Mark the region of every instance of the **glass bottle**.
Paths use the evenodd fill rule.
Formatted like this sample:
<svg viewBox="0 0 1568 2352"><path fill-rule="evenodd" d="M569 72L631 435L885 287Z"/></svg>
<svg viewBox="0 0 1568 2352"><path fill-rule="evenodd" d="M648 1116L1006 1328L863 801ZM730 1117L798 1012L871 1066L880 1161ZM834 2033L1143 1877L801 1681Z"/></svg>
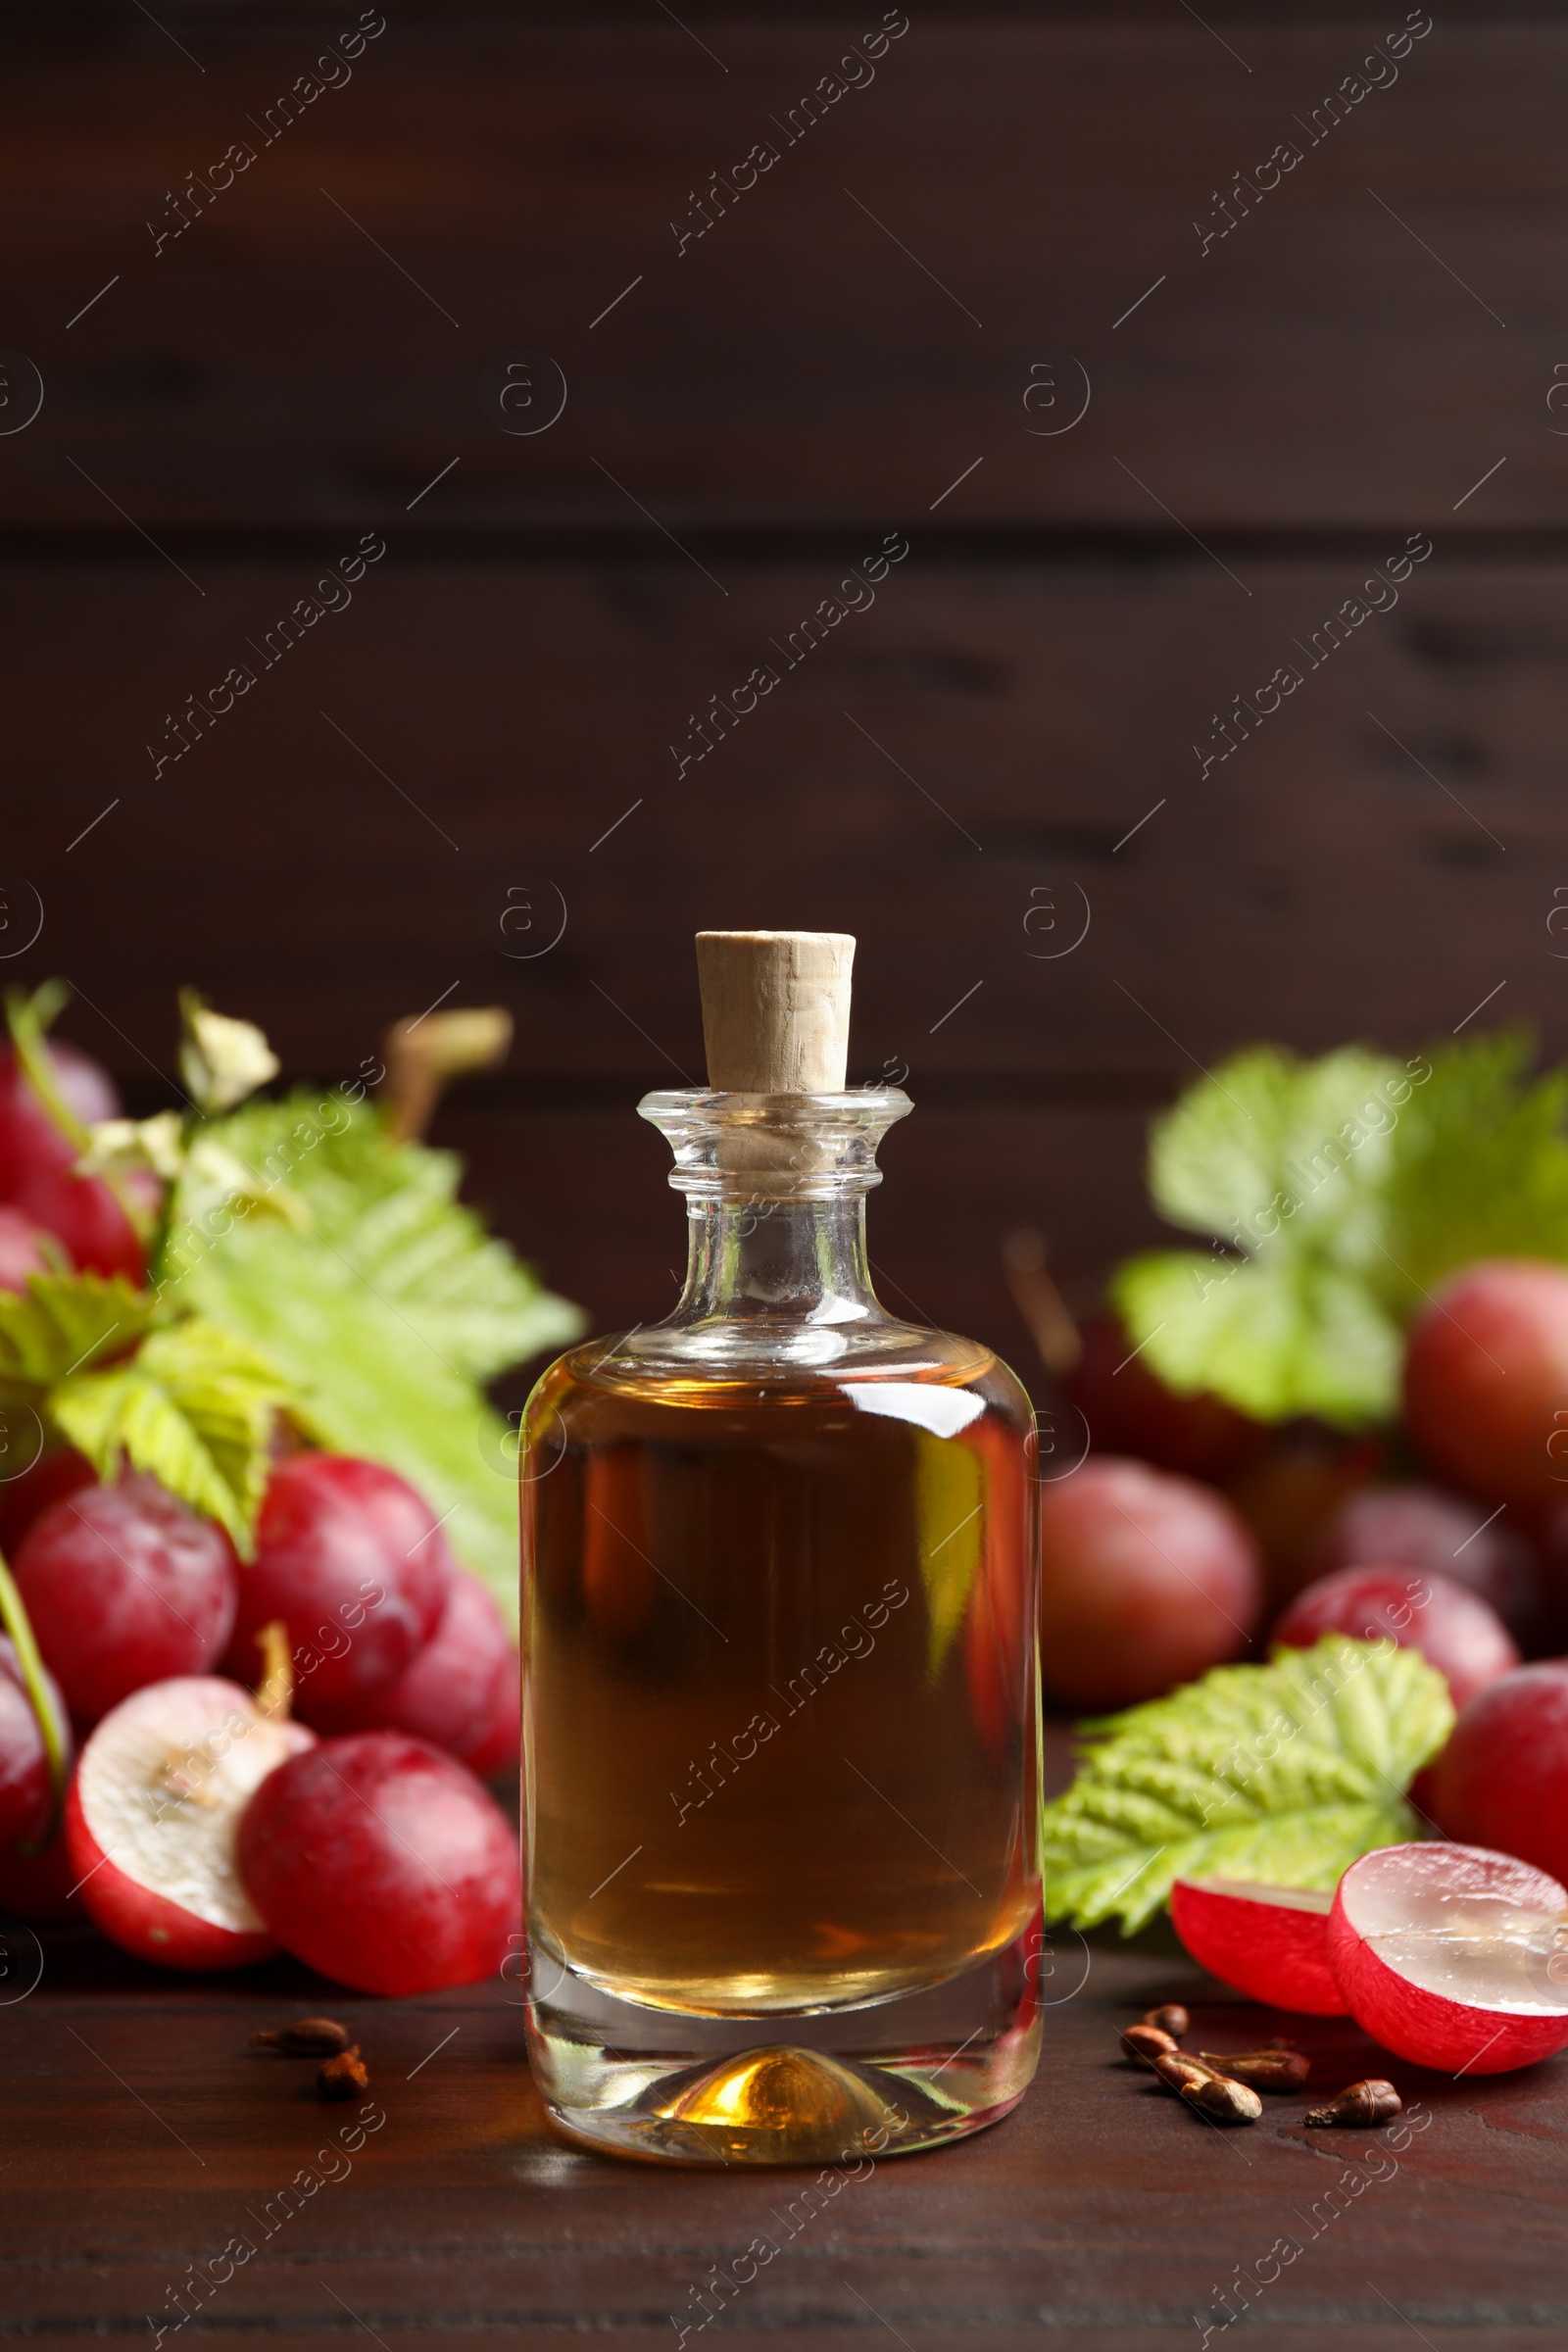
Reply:
<svg viewBox="0 0 1568 2352"><path fill-rule="evenodd" d="M988 1348L891 1317L872 1293L863 1209L881 1136L912 1106L895 1088L842 1091L842 1052L835 1092L658 1092L639 1108L670 1141L689 1214L689 1269L680 1302L664 1323L578 1346L544 1374L525 1411L521 1454L525 1895L529 1932L528 2047L536 2081L556 2122L572 2136L611 2151L676 2162L796 2163L928 2147L1001 2119L1024 2092L1037 2065L1039 1915L1034 1423L1024 1391Z"/></svg>

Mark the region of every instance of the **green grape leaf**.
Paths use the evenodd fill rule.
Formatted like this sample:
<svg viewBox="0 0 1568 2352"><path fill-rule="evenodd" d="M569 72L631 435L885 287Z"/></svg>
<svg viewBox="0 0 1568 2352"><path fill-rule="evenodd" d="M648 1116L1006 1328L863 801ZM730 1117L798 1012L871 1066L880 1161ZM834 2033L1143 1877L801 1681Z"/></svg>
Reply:
<svg viewBox="0 0 1568 2352"><path fill-rule="evenodd" d="M286 1203L288 1213L274 1224L293 1227L303 1250L269 1220L259 1255L276 1267L323 1268L334 1258L455 1373L478 1382L586 1330L581 1312L544 1291L532 1273L456 1197L463 1168L455 1154L388 1138L380 1111L341 1097L298 1093L281 1102L252 1103L206 1131L211 1166L190 1171L176 1200L166 1255L171 1280L178 1284L186 1267L198 1300L226 1285L225 1260L245 1254L260 1230L233 1196L241 1187L253 1204Z"/></svg>
<svg viewBox="0 0 1568 2352"><path fill-rule="evenodd" d="M120 1275L31 1274L24 1294L0 1291L0 1391L12 1394L50 1387L104 1354L126 1351L152 1325L154 1301Z"/></svg>
<svg viewBox="0 0 1568 2352"><path fill-rule="evenodd" d="M1394 1317L1357 1275L1316 1257L1281 1254L1271 1259L1204 1256L1196 1252L1153 1252L1126 1261L1115 1277L1112 1294L1129 1330L1147 1335L1146 1355L1168 1386L1184 1394L1216 1389L1233 1404L1264 1421L1277 1421L1307 1413L1351 1429L1385 1416L1396 1390L1403 1342Z"/></svg>
<svg viewBox="0 0 1568 2352"><path fill-rule="evenodd" d="M1208 1258L1193 1252L1148 1253L1119 1270L1111 1295L1152 1369L1181 1394L1209 1389L1264 1420L1308 1413L1350 1427L1384 1415L1392 1403L1398 1364L1398 1334L1373 1284L1381 1265L1384 1202L1399 1119L1398 1105L1417 1084L1393 1059L1350 1048L1304 1064L1278 1049L1255 1048L1240 1054L1187 1092L1152 1130L1150 1188L1169 1222L1216 1237Z"/></svg>
<svg viewBox="0 0 1568 2352"><path fill-rule="evenodd" d="M270 1468L270 1441L275 1410L293 1401L289 1385L275 1367L226 1330L193 1317L147 1337L132 1361L105 1371L76 1371L49 1391L44 1403L53 1422L104 1480L116 1476L122 1462L152 1475L193 1508L222 1525L243 1556L251 1556L256 1517Z"/></svg>
<svg viewBox="0 0 1568 2352"><path fill-rule="evenodd" d="M293 1417L320 1445L383 1461L411 1480L446 1521L448 1540L514 1615L517 1569L516 1472L504 1426L478 1386L514 1362L567 1345L587 1328L581 1310L549 1294L455 1197L461 1169L454 1155L388 1138L380 1112L333 1094L248 1104L208 1131L213 1151L193 1152L175 1199L160 1271L165 1294L183 1300L264 1351L290 1381Z"/></svg>
<svg viewBox="0 0 1568 2352"><path fill-rule="evenodd" d="M1528 1040L1507 1035L1478 1038L1401 1062L1351 1047L1305 1063L1275 1048L1250 1048L1196 1084L1152 1126L1149 1179L1155 1203L1172 1224L1211 1236L1210 1252L1147 1252L1119 1269L1110 1293L1152 1370L1182 1395L1208 1389L1266 1421L1309 1413L1348 1428L1395 1416L1402 1328L1447 1274L1485 1254L1533 1255L1568 1262L1568 1072L1527 1084Z"/></svg>
<svg viewBox="0 0 1568 2352"><path fill-rule="evenodd" d="M1277 1649L1267 1664L1221 1667L1167 1696L1082 1728L1083 1755L1073 1787L1043 1809L1042 1847L1046 1915L1085 1929L1116 1915L1131 1935L1165 1901L1177 1877L1221 1876L1264 1884L1330 1889L1360 1852L1420 1836L1420 1825L1405 1796L1412 1778L1445 1742L1455 1718L1445 1678L1415 1650L1329 1636L1309 1650Z"/></svg>
<svg viewBox="0 0 1568 2352"><path fill-rule="evenodd" d="M1495 1254L1568 1261L1568 1071L1557 1069L1531 1085L1524 1076L1532 1054L1529 1037L1505 1031L1433 1053L1431 1081L1414 1091L1396 1135L1389 1181L1385 1250L1370 1272L1392 1310L1401 1321L1423 1308L1433 1288L1459 1267Z"/></svg>
<svg viewBox="0 0 1568 2352"><path fill-rule="evenodd" d="M1388 1090L1397 1091L1401 1069L1393 1059L1351 1047L1305 1063L1281 1049L1249 1048L1194 1086L1152 1126L1150 1170L1152 1198L1169 1223L1211 1235L1252 1254L1281 1233L1294 1248L1318 1247L1343 1262L1363 1256L1369 1245L1369 1213L1388 1166L1395 1120Z"/></svg>
<svg viewBox="0 0 1568 2352"><path fill-rule="evenodd" d="M285 1228L252 1228L240 1250L214 1254L224 1278L204 1283L202 1295L214 1314L260 1346L289 1375L292 1417L308 1437L325 1448L381 1461L405 1476L428 1500L458 1556L482 1576L514 1618L516 1614L518 1566L517 1470L507 1428L474 1385L458 1374L344 1263L329 1258L316 1263L316 1279L302 1283L299 1260L284 1255Z"/></svg>

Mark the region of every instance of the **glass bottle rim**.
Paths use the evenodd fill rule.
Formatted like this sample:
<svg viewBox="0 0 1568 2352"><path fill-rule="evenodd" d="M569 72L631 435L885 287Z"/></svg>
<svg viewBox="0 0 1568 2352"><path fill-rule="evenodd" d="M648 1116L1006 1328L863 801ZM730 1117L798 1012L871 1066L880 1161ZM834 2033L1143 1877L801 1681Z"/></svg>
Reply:
<svg viewBox="0 0 1568 2352"><path fill-rule="evenodd" d="M828 1094L748 1093L703 1089L660 1090L641 1099L638 1113L662 1131L676 1159L668 1181L695 1202L733 1202L748 1197L808 1201L869 1189L881 1181L875 1155L888 1127L913 1109L909 1098L897 1088L879 1086Z"/></svg>
<svg viewBox="0 0 1568 2352"><path fill-rule="evenodd" d="M863 1086L833 1093L749 1092L695 1088L655 1090L641 1098L637 1113L658 1125L666 1116L706 1115L718 1121L730 1115L740 1122L758 1121L771 1109L796 1121L812 1113L836 1122L858 1116L888 1124L914 1109L912 1100L900 1088Z"/></svg>

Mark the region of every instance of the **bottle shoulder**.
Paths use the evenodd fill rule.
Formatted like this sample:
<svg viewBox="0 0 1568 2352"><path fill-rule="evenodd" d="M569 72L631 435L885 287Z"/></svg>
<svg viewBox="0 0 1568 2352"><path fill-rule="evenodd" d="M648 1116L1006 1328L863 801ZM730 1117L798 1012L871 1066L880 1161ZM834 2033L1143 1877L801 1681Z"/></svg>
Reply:
<svg viewBox="0 0 1568 2352"><path fill-rule="evenodd" d="M659 1345L680 1335L658 1330L608 1335L580 1344L555 1360L536 1386L528 1408L530 1417L562 1411L573 1396L614 1397L675 1407L722 1410L738 1402L774 1404L781 1409L838 1402L850 1396L866 1410L918 1421L955 1422L963 1396L1025 1431L1033 1426L1033 1410L1023 1386L992 1348L959 1335L891 1321L853 1335L837 1334L841 1344L826 1360L805 1360L754 1347L741 1356ZM920 1404L921 1393L930 1394L930 1406ZM942 1391L953 1400L945 1407L940 1400Z"/></svg>

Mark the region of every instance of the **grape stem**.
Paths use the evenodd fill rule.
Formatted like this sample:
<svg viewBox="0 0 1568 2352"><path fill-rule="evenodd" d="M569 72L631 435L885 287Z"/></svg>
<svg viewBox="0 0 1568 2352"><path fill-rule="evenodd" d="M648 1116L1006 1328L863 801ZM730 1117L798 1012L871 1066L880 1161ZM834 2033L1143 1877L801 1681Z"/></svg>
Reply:
<svg viewBox="0 0 1568 2352"><path fill-rule="evenodd" d="M23 1598L4 1557L0 1554L0 1619L14 1645L27 1697L39 1727L51 1780L52 1799L50 1818L44 1834L36 1843L20 1843L18 1850L28 1855L41 1851L51 1840L58 1823L67 1782L68 1760L59 1723L45 1684L43 1664Z"/></svg>
<svg viewBox="0 0 1568 2352"><path fill-rule="evenodd" d="M21 989L7 992L6 1016L14 1049L27 1082L54 1125L79 1155L87 1151L92 1141L91 1132L68 1102L57 1082L46 1045L47 1031L72 994L66 982L55 980L44 983L30 999ZM141 1242L147 1241L147 1213L118 1171L110 1170L102 1177Z"/></svg>
<svg viewBox="0 0 1568 2352"><path fill-rule="evenodd" d="M1083 1341L1077 1325L1067 1307L1050 1268L1042 1235L1026 1227L1007 1235L1003 1248L1004 1268L1014 1302L1029 1328L1047 1371L1063 1380L1077 1367L1083 1352Z"/></svg>
<svg viewBox="0 0 1568 2352"><path fill-rule="evenodd" d="M499 1066L507 1057L513 1035L513 1017L504 1007L490 1006L426 1013L397 1022L385 1035L387 1132L393 1142L419 1141L425 1135L442 1093L454 1078Z"/></svg>
<svg viewBox="0 0 1568 2352"><path fill-rule="evenodd" d="M55 1126L79 1153L86 1150L91 1139L88 1130L65 1099L56 1081L45 1044L46 1032L69 995L63 983L47 983L30 999L20 991L11 991L7 999L7 1017L14 1048L28 1083Z"/></svg>
<svg viewBox="0 0 1568 2352"><path fill-rule="evenodd" d="M280 1619L270 1622L256 1635L255 1640L263 1654L264 1674L255 1693L256 1704L261 1713L288 1721L292 1701L294 1682L286 1622Z"/></svg>

